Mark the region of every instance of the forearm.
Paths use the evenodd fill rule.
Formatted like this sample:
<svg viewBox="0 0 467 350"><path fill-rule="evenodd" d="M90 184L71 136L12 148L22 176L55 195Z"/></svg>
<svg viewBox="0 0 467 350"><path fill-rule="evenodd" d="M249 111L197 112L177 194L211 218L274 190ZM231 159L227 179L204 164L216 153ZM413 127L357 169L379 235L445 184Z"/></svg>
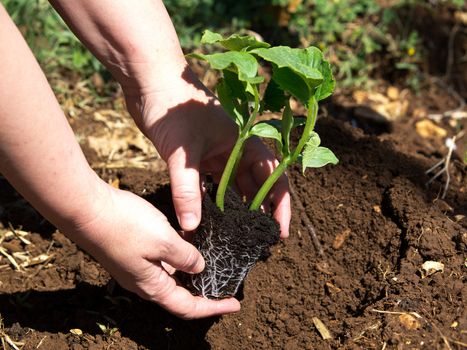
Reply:
<svg viewBox="0 0 467 350"><path fill-rule="evenodd" d="M99 179L88 165L60 108L40 68L19 32L8 16L4 9L0 4L0 171L27 200L31 203L48 219L57 226L62 228L83 219L83 215L92 212L90 205L96 205L91 196L97 196Z"/></svg>
<svg viewBox="0 0 467 350"><path fill-rule="evenodd" d="M80 39L112 73L117 80L125 87L127 94L133 88L137 94L151 93L164 86L183 74L186 64L175 30L163 4L161 0L98 0L51 0L50 2ZM154 86L154 82L159 82L158 86Z"/></svg>

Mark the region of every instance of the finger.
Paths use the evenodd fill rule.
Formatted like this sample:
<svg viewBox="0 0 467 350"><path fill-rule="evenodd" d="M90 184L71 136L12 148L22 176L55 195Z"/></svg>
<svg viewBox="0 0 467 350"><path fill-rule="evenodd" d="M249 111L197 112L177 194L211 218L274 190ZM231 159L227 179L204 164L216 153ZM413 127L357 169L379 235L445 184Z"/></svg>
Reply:
<svg viewBox="0 0 467 350"><path fill-rule="evenodd" d="M159 243L159 247L155 247L158 253L157 256L152 257L148 257L148 260L155 261L161 260L178 270L180 270L189 273L199 273L204 270L205 263L203 258L199 251L191 244L186 241L181 237L174 230L170 229L166 236Z"/></svg>
<svg viewBox="0 0 467 350"><path fill-rule="evenodd" d="M284 238L288 238L289 234L289 230L291 217L290 194L286 191L279 200L279 201L275 203L276 208L274 212L274 218L279 222L281 231L280 237L284 239Z"/></svg>
<svg viewBox="0 0 467 350"><path fill-rule="evenodd" d="M268 200L269 205L273 208L274 212L274 218L279 222L281 230L281 238L287 238L289 235L289 229L291 217L291 201L289 189L289 184L287 175L283 174L278 180L271 190L269 195Z"/></svg>
<svg viewBox="0 0 467 350"><path fill-rule="evenodd" d="M171 186L172 195L175 209L179 223L182 229L186 231L191 231L197 228L199 224L201 215L201 196L199 172L196 166L198 162L191 160L194 163L187 167L187 160L184 150L179 150L169 159L168 164Z"/></svg>
<svg viewBox="0 0 467 350"><path fill-rule="evenodd" d="M165 293L163 298L157 301L158 303L172 313L183 319L191 319L202 318L219 315L237 312L240 310L240 304L237 300L233 298L218 300L212 300L198 296L194 296L185 289L177 285L173 289L170 293Z"/></svg>
<svg viewBox="0 0 467 350"><path fill-rule="evenodd" d="M161 264L164 269L169 275L172 275L177 271L174 267L167 263L163 261L161 261Z"/></svg>
<svg viewBox="0 0 467 350"><path fill-rule="evenodd" d="M201 297L194 296L181 286L177 285L176 280L163 269L160 263L155 262L150 266L146 266L146 271L142 280L138 283L138 287L136 291L142 298L155 302L170 312L183 319L190 319L201 318L240 311L240 304L237 299L232 298L220 300L211 300Z"/></svg>
<svg viewBox="0 0 467 350"><path fill-rule="evenodd" d="M290 200L289 185L287 175L283 174L274 185L265 199L263 203L266 213L272 205L274 212L274 217L279 222L281 230L281 238L287 238L289 235L289 230L291 215ZM254 163L251 172L258 189L261 186L279 164L277 160L268 152L263 152L262 154L265 160Z"/></svg>

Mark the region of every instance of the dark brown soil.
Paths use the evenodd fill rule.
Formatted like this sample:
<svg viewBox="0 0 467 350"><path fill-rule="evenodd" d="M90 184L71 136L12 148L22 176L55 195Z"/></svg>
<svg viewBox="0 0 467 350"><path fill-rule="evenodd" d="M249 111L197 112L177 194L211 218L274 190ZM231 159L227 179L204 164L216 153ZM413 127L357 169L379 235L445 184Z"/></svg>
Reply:
<svg viewBox="0 0 467 350"><path fill-rule="evenodd" d="M270 254L270 247L278 243L280 234L279 224L270 215L257 211L250 211L239 195L232 191L227 191L225 198L225 209L223 213L215 204L215 198L217 187L208 184L208 191L203 200L202 213L202 219L192 242L202 255L205 261L205 269L199 274L191 274L181 273L179 277L193 294L214 299L218 299L235 296L239 291L243 281L258 260L265 260Z"/></svg>
<svg viewBox="0 0 467 350"><path fill-rule="evenodd" d="M14 341L25 343L23 349L335 349L461 349L467 342L466 288L465 283L467 232L467 177L465 166L455 159L451 168L451 183L445 200L437 199L443 180L427 188L425 170L438 161L444 150L438 142L417 137L410 123L394 125L390 134L368 135L344 122L326 118L319 121L318 129L324 145L334 150L340 160L339 165L308 172L303 178L297 167L289 173L296 196L290 238L274 247L270 259L257 264L246 280L243 291L242 310L238 313L217 319L182 321L170 315L155 305L142 300L114 285L102 268L59 233L28 236L32 243L26 247L33 255L44 252L55 255L49 263L14 271L4 257L0 262L0 310L6 334ZM120 186L154 201L166 211L170 209L170 200L159 176L144 170L129 169L105 174L106 178L120 177ZM428 275L421 267L426 260L444 263L444 270ZM14 194L1 183L0 208L5 207ZM323 255L319 253L305 224L308 220L314 226ZM317 328L319 318L333 338L324 340ZM103 335L96 322L108 326L108 333ZM9 249L25 248L11 239ZM69 329L81 329L84 335L74 335ZM113 327L119 328L111 335Z"/></svg>

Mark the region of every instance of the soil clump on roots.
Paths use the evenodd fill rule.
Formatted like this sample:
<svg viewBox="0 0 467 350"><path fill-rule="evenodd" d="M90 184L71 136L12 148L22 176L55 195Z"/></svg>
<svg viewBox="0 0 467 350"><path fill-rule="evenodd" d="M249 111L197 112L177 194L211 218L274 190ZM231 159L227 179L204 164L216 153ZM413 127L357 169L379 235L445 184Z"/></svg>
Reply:
<svg viewBox="0 0 467 350"><path fill-rule="evenodd" d="M244 279L258 260L265 260L270 254L269 248L279 241L280 229L278 224L270 215L257 211L250 211L247 206L235 192L229 190L226 195L225 209L222 213L214 202L216 189L211 184L208 188L208 194L204 196L203 202L202 219L192 242L198 249L204 257L206 265L204 271L197 275L180 274L186 286L196 295L217 299L235 296L239 290Z"/></svg>

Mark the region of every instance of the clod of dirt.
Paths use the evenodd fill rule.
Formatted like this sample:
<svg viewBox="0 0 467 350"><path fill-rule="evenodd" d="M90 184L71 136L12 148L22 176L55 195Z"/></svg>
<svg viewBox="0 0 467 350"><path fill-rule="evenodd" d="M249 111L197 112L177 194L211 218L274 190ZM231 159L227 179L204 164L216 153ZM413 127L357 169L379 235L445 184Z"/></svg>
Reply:
<svg viewBox="0 0 467 350"><path fill-rule="evenodd" d="M229 190L226 197L225 209L224 213L218 209L210 195L205 196L203 202L203 217L193 242L204 258L206 265L204 270L200 274L192 275L182 274L182 278L193 293L209 298L222 298L234 296L238 291L241 284L249 272L258 260L265 260L270 254L268 249L279 241L280 230L277 222L269 215L256 211L250 211L237 194Z"/></svg>
<svg viewBox="0 0 467 350"><path fill-rule="evenodd" d="M420 328L421 326L420 322L413 316L409 314L405 313L399 316L399 320L404 327L408 330L415 330Z"/></svg>

